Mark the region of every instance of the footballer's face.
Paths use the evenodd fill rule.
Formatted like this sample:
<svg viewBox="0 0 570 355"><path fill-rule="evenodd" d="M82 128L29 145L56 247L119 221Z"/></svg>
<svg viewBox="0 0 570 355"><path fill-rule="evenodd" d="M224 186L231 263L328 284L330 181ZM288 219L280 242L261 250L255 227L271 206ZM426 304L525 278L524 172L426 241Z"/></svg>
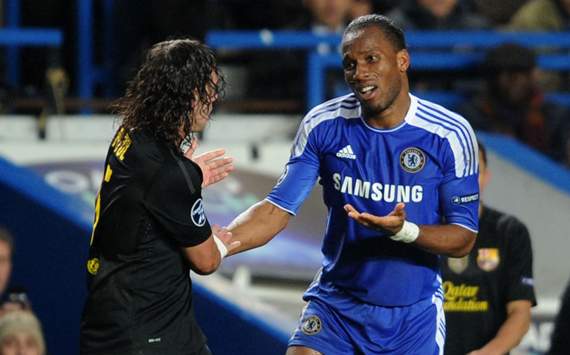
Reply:
<svg viewBox="0 0 570 355"><path fill-rule="evenodd" d="M209 99L204 102L196 95L195 95L191 120L192 124L191 130L194 132L200 132L204 130L210 118L213 109L214 103L218 100L218 95L212 85L208 85L206 89ZM213 85L217 85L219 78L214 70L212 73L212 81Z"/></svg>
<svg viewBox="0 0 570 355"><path fill-rule="evenodd" d="M396 99L402 92L403 81L407 80L406 73L409 63L409 57L406 49L398 51L377 26L371 25L359 30L349 32L345 34L342 45L343 65L345 80L360 101L365 115L370 116L375 116L392 106Z"/></svg>

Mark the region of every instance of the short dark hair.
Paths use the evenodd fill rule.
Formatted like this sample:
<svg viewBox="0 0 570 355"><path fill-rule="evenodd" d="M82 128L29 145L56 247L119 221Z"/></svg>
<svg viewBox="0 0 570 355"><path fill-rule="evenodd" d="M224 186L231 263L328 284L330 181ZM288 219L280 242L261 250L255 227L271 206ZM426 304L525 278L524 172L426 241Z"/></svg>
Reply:
<svg viewBox="0 0 570 355"><path fill-rule="evenodd" d="M485 146L480 142L482 141L477 140L479 151L481 154L482 160L485 164L486 167L487 165L487 154Z"/></svg>
<svg viewBox="0 0 570 355"><path fill-rule="evenodd" d="M352 21L345 29L343 37L352 32L357 31L370 26L377 26L391 43L397 51L407 48L405 37L403 30L399 27L388 17L376 14L370 14L368 15L360 16Z"/></svg>
<svg viewBox="0 0 570 355"><path fill-rule="evenodd" d="M9 231L6 229L0 226L0 241L2 241L8 244L11 252L13 249L13 238Z"/></svg>
<svg viewBox="0 0 570 355"><path fill-rule="evenodd" d="M191 132L192 123L187 116L192 113L196 93L200 101L205 104L212 104L216 95L222 96L224 85L224 80L218 68L214 54L210 48L196 40L188 38L180 38L157 43L150 48L143 63L136 74L133 80L129 82L125 95L117 101L114 107L117 113L122 119L122 126L127 129L146 130L159 140L175 145L180 141L180 128L187 137ZM217 83L212 80L212 72L216 73L219 79ZM207 88L212 88L214 96L208 93Z"/></svg>
<svg viewBox="0 0 570 355"><path fill-rule="evenodd" d="M488 75L494 75L501 72L528 72L535 68L537 63L536 54L530 49L515 43L504 43L488 51L483 62L483 66Z"/></svg>

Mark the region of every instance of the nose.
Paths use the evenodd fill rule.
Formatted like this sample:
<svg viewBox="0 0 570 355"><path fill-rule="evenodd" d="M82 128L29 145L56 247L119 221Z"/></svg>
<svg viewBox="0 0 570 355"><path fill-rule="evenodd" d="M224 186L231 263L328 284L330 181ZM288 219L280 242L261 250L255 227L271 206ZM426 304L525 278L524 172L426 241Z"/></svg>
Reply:
<svg viewBox="0 0 570 355"><path fill-rule="evenodd" d="M369 76L369 72L365 65L360 64L356 64L353 76L354 81L355 80L360 80L367 79Z"/></svg>

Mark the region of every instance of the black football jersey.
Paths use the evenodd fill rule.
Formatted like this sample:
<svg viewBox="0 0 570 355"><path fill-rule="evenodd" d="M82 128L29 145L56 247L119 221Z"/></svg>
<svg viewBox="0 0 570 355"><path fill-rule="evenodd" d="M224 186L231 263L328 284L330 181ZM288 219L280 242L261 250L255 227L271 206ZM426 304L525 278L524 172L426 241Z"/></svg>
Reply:
<svg viewBox="0 0 570 355"><path fill-rule="evenodd" d="M202 175L198 166L179 151L155 140L151 134L119 128L108 150L102 184L97 198L94 224L87 267L88 293L81 324L81 354L187 354L201 347L206 341L194 318L192 306L190 268L181 248L195 246L205 241L212 232L203 208L201 194Z"/></svg>
<svg viewBox="0 0 570 355"><path fill-rule="evenodd" d="M493 338L506 319L506 306L508 302L518 300L529 300L534 306L536 302L533 283L531 242L527 228L518 219L484 206L479 223L479 232L472 251L463 258L441 257L441 266L445 299L444 306L447 328L445 354L459 354L464 355L483 346Z"/></svg>

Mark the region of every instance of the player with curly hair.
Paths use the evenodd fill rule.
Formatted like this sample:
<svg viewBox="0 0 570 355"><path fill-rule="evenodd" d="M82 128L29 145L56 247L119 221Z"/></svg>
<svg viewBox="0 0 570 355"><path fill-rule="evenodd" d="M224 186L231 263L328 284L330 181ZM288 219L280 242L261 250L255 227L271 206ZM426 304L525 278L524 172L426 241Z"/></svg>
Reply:
<svg viewBox="0 0 570 355"><path fill-rule="evenodd" d="M216 270L224 256L240 243L232 241L229 231L214 225L210 227L202 202L201 188L224 178L233 168L232 160L221 149L192 158L196 145L193 133L202 131L208 123L214 105L223 91L224 81L212 51L200 42L189 39L177 39L157 43L149 50L145 60L123 96L115 106L122 122L110 145L105 163L103 182L96 200L95 217L87 267L89 292L81 323L81 354L189 354L210 355L205 338L194 318L189 269L201 274L209 274ZM185 153L182 147L189 141L192 145Z"/></svg>

